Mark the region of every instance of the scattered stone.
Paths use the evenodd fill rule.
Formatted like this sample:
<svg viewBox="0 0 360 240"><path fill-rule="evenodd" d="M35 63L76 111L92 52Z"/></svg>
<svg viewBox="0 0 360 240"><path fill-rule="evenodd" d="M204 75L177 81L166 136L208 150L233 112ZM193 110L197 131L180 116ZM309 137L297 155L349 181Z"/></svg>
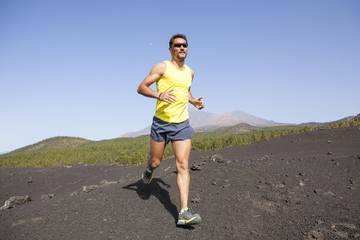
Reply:
<svg viewBox="0 0 360 240"><path fill-rule="evenodd" d="M267 161L272 159L267 155L266 155L262 157L258 160L263 161Z"/></svg>
<svg viewBox="0 0 360 240"><path fill-rule="evenodd" d="M194 163L190 169L190 170L195 171L201 171L202 170L202 166L206 163Z"/></svg>
<svg viewBox="0 0 360 240"><path fill-rule="evenodd" d="M122 180L114 181L112 181L102 180L99 185L95 185L83 186L82 191L86 193L87 193L93 190L106 186L113 184L117 184L121 182L122 182Z"/></svg>
<svg viewBox="0 0 360 240"><path fill-rule="evenodd" d="M311 237L314 239L323 239L323 234L321 232L314 230L312 231L311 232Z"/></svg>
<svg viewBox="0 0 360 240"><path fill-rule="evenodd" d="M100 187L99 185L92 185L88 186L83 186L83 192L87 193Z"/></svg>
<svg viewBox="0 0 360 240"><path fill-rule="evenodd" d="M74 195L78 195L78 193L79 192L75 191L71 193L70 196L71 197L76 196Z"/></svg>
<svg viewBox="0 0 360 240"><path fill-rule="evenodd" d="M328 196L335 196L335 194L333 192L329 191L324 193L323 194L323 195Z"/></svg>
<svg viewBox="0 0 360 240"><path fill-rule="evenodd" d="M299 186L302 187L306 186L305 185L305 182L302 180L299 181Z"/></svg>
<svg viewBox="0 0 360 240"><path fill-rule="evenodd" d="M323 224L324 223L320 218L318 221L317 219L317 224Z"/></svg>
<svg viewBox="0 0 360 240"><path fill-rule="evenodd" d="M27 183L33 183L33 178L32 177L28 177L28 179Z"/></svg>
<svg viewBox="0 0 360 240"><path fill-rule="evenodd" d="M333 153L332 152L328 152L328 155L332 155Z"/></svg>
<svg viewBox="0 0 360 240"><path fill-rule="evenodd" d="M191 202L195 203L199 203L201 200L201 198L197 195L193 198L192 198Z"/></svg>
<svg viewBox="0 0 360 240"><path fill-rule="evenodd" d="M9 209L17 205L20 205L25 203L31 201L31 198L27 195L23 196L14 196L9 199L10 200L5 201L5 203L0 209L0 210L4 210Z"/></svg>
<svg viewBox="0 0 360 240"><path fill-rule="evenodd" d="M213 180L212 185L216 185L218 184L214 181Z"/></svg>
<svg viewBox="0 0 360 240"><path fill-rule="evenodd" d="M315 188L314 193L321 193L323 191L320 189L316 189Z"/></svg>
<svg viewBox="0 0 360 240"><path fill-rule="evenodd" d="M54 198L54 194L45 194L41 196L41 199L50 199Z"/></svg>
<svg viewBox="0 0 360 240"><path fill-rule="evenodd" d="M231 186L230 184L225 184L225 185L221 187L223 188L227 188Z"/></svg>
<svg viewBox="0 0 360 240"><path fill-rule="evenodd" d="M347 239L348 237L348 233L344 231L337 231L336 233L339 237L343 239Z"/></svg>
<svg viewBox="0 0 360 240"><path fill-rule="evenodd" d="M358 159L360 159L360 155L358 155Z"/></svg>
<svg viewBox="0 0 360 240"><path fill-rule="evenodd" d="M112 181L102 180L100 183L101 186L105 186L113 184L116 184L120 182L121 181Z"/></svg>
<svg viewBox="0 0 360 240"><path fill-rule="evenodd" d="M218 154L212 154L214 155L210 156L209 161L221 163L224 163L225 161L225 159L222 155Z"/></svg>
<svg viewBox="0 0 360 240"><path fill-rule="evenodd" d="M299 198L294 198L292 202L296 204L301 204L301 199Z"/></svg>

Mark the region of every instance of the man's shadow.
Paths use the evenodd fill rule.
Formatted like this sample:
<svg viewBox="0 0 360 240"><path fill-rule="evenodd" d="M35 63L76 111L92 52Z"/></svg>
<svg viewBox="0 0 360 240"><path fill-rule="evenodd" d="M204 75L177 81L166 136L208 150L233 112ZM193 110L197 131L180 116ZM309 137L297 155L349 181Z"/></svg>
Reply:
<svg viewBox="0 0 360 240"><path fill-rule="evenodd" d="M136 191L136 192L140 198L144 200L148 200L149 199L151 195L155 196L164 206L167 211L174 217L176 223L178 216L177 208L171 201L170 197L169 192L160 186L160 183L164 186L168 188L172 186L166 183L162 180L158 178L153 178L150 184L144 184L142 180L143 179L141 179L136 182L123 187L125 189L132 190Z"/></svg>

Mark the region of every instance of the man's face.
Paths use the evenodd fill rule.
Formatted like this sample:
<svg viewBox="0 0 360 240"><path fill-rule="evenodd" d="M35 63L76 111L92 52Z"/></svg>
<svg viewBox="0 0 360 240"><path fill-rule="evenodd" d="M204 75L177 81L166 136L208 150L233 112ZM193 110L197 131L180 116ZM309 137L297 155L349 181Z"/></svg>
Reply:
<svg viewBox="0 0 360 240"><path fill-rule="evenodd" d="M171 48L169 50L171 54L173 57L179 60L183 60L186 58L188 50L187 45L187 43L185 39L181 38L175 38Z"/></svg>

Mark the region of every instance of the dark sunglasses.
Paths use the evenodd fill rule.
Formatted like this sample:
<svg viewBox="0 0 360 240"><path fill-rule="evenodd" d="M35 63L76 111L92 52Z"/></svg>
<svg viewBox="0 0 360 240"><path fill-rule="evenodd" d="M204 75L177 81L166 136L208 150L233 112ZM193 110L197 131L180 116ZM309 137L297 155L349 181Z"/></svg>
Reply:
<svg viewBox="0 0 360 240"><path fill-rule="evenodd" d="M189 47L188 46L188 44L184 43L177 43L172 45L174 46L172 47L178 48L182 47L181 46L185 48Z"/></svg>

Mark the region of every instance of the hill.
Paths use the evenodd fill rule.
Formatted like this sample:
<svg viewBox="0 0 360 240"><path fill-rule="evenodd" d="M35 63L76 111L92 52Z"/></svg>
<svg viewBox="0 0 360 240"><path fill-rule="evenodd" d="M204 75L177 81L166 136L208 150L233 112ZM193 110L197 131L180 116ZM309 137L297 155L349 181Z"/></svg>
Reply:
<svg viewBox="0 0 360 240"><path fill-rule="evenodd" d="M21 148L14 151L12 153L30 152L37 151L45 151L54 150L71 149L80 146L87 143L91 142L92 141L83 138L69 137L56 137L52 138L46 139L38 143Z"/></svg>
<svg viewBox="0 0 360 240"><path fill-rule="evenodd" d="M205 152L191 152L190 165L198 166L191 171L191 184L189 202L191 209L201 214L203 221L201 225L189 228L175 227L179 204L174 158L164 160L155 173L153 181L150 185L144 185L140 179L146 165L132 166L122 166L110 164L98 164L92 165L80 164L64 167L0 169L0 207L13 196L27 196L27 202L9 209L5 208L0 213L1 219L0 230L1 238L18 240L25 239L216 239L272 240L293 239L360 239L360 211L359 207L360 195L360 130L358 126L326 129L287 135L283 137L237 147Z"/></svg>

